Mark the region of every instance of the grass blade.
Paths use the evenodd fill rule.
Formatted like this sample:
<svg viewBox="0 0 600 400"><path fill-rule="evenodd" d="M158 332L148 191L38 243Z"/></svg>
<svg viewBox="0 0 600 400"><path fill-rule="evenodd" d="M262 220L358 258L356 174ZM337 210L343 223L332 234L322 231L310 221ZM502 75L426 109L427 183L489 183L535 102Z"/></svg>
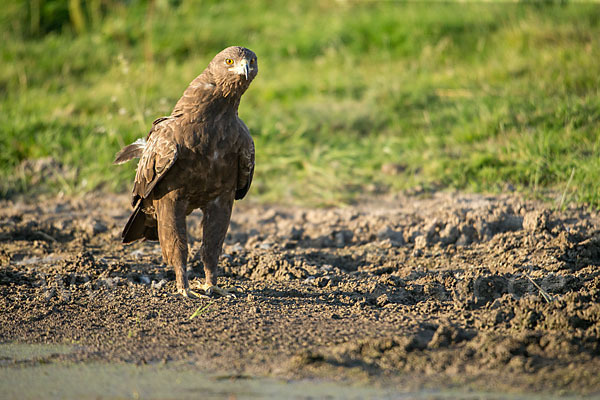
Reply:
<svg viewBox="0 0 600 400"><path fill-rule="evenodd" d="M540 286L531 278L526 274L525 275L530 282L537 288L544 299L547 303L549 303L553 301L553 299L551 295L550 295Z"/></svg>
<svg viewBox="0 0 600 400"><path fill-rule="evenodd" d="M196 317L207 312L213 301L210 301L209 303L204 306L200 305L196 311L188 318L191 320Z"/></svg>

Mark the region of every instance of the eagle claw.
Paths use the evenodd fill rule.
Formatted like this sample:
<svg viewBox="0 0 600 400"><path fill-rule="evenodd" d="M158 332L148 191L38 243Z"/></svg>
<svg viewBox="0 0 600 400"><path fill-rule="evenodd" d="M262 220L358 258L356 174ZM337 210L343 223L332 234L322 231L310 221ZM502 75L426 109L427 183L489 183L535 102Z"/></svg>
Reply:
<svg viewBox="0 0 600 400"><path fill-rule="evenodd" d="M235 295L220 287L216 285L212 285L207 283L201 284L197 283L196 287L201 290L207 295L205 296L212 296L213 294L218 295L222 297L232 298L236 298L236 296Z"/></svg>
<svg viewBox="0 0 600 400"><path fill-rule="evenodd" d="M208 296L201 294L198 293L188 288L181 288L183 289L178 289L178 294L180 294L184 297L189 298L208 298Z"/></svg>

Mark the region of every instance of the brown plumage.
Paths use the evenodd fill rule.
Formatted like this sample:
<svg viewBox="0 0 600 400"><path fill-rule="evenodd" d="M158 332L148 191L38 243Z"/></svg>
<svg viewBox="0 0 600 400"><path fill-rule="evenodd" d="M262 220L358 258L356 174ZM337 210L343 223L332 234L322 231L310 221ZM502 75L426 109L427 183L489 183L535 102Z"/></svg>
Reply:
<svg viewBox="0 0 600 400"><path fill-rule="evenodd" d="M200 287L208 293L229 294L217 286L217 262L229 224L233 201L244 197L249 190L254 170L254 144L247 128L238 116L240 98L258 72L256 55L248 49L241 47L229 47L218 53L203 72L193 80L175 106L170 116L155 120L146 140L140 139L119 151L114 162L120 164L136 157L140 158L134 183L132 204L135 208L122 233L123 243L129 243L139 239L159 240L165 262L174 267L178 291L185 296L198 295L189 288L186 270L188 251L185 216L199 207L203 213L203 238L200 256L204 265L206 282Z"/></svg>

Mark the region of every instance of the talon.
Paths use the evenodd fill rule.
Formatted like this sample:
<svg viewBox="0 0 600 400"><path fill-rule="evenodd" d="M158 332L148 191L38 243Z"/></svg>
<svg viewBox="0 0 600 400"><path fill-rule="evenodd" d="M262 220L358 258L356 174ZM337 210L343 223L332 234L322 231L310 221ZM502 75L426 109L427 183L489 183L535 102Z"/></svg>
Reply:
<svg viewBox="0 0 600 400"><path fill-rule="evenodd" d="M178 294L180 294L184 297L189 298L207 298L208 296L200 294L188 288L186 289L178 289Z"/></svg>
<svg viewBox="0 0 600 400"><path fill-rule="evenodd" d="M196 287L204 292L207 296L211 296L214 294L224 297L231 298L236 298L236 296L232 293L231 293L224 289L216 285L211 285L207 283L201 284L197 283Z"/></svg>

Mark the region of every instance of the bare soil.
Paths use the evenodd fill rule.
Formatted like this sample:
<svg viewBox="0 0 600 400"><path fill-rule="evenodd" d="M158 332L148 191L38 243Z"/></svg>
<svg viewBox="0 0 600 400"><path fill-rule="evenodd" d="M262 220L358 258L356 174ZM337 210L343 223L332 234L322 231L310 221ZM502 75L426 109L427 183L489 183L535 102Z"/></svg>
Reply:
<svg viewBox="0 0 600 400"><path fill-rule="evenodd" d="M472 387L481 390L589 395L600 394L600 213L572 206L561 212L548 205L515 197L435 193L373 199L355 206L329 209L258 205L243 201L236 206L221 260L220 285L234 292L237 298L187 299L175 294L174 270L163 265L158 243L146 242L123 247L118 238L130 210L127 197L99 194L76 198L42 198L0 202L0 342L77 344L77 352L55 354L38 361L122 361L130 363L188 363L201 370L242 375L329 379L411 387ZM188 217L191 252L190 275L193 280L203 277L198 254L201 242L200 212Z"/></svg>

